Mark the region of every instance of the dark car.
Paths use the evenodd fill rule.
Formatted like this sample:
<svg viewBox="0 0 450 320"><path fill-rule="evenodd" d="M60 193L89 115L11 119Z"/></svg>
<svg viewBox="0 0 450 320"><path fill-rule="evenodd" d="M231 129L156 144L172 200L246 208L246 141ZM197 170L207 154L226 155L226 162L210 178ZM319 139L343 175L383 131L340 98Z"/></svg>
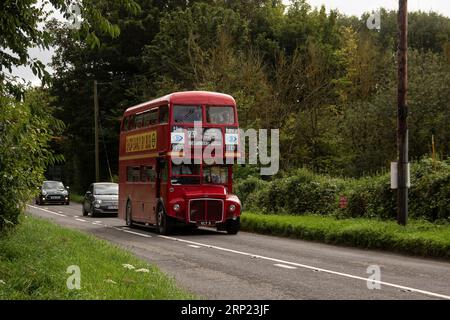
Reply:
<svg viewBox="0 0 450 320"><path fill-rule="evenodd" d="M82 210L83 216L87 216L89 213L91 216L106 215L113 215L117 216L118 212L118 183L108 183L102 182L100 183L94 183L90 185L89 189L86 193L84 198Z"/></svg>
<svg viewBox="0 0 450 320"><path fill-rule="evenodd" d="M39 187L40 193L35 199L36 204L42 205L48 203L59 203L69 205L70 203L69 187L67 186L65 187L63 183L59 181L44 181L41 187Z"/></svg>

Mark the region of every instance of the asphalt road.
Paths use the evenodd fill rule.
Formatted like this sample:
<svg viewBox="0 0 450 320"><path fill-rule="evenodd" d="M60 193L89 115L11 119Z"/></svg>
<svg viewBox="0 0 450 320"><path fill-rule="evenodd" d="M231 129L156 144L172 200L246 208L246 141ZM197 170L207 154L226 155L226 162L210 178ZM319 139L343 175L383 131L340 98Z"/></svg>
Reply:
<svg viewBox="0 0 450 320"><path fill-rule="evenodd" d="M202 298L213 299L450 299L450 263L446 262L412 257L382 252L327 245L312 242L274 237L242 232L234 236L208 229L186 230L182 228L169 237L157 235L152 228L127 228L123 220L110 217L83 217L81 213L81 205L75 203L68 206L49 205L45 206L30 205L27 211L34 216L46 218L66 227L83 231L121 246L160 268L164 272L173 277L179 285ZM381 278L378 283L370 282L371 288L379 284L379 289L368 289L369 268L374 271L379 266Z"/></svg>

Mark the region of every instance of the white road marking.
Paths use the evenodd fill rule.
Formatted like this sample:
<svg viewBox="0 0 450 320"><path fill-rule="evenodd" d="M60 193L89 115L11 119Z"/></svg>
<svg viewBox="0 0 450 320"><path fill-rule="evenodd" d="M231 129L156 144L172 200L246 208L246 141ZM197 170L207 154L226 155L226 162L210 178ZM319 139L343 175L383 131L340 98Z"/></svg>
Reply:
<svg viewBox="0 0 450 320"><path fill-rule="evenodd" d="M274 264L274 266L275 266L288 269L297 269L297 267L287 265L281 264Z"/></svg>
<svg viewBox="0 0 450 320"><path fill-rule="evenodd" d="M187 245L190 247L195 248L200 248L200 246L189 244L191 245Z"/></svg>
<svg viewBox="0 0 450 320"><path fill-rule="evenodd" d="M322 272L367 282L368 278L357 276L350 274L335 271L316 267L283 260L249 253L222 247L210 245L168 236L158 235L158 237L174 241L177 241L200 247L205 247L227 252L248 256L252 258L257 258L295 267L303 268L318 272ZM450 300L450 296L429 291L404 286L382 281L370 279L371 282L399 289L404 291L418 293L434 297ZM113 226L112 228L144 237L149 238L152 236L144 234L122 229ZM64 217L65 215L30 205L27 206ZM75 219L79 221L83 219Z"/></svg>
<svg viewBox="0 0 450 320"><path fill-rule="evenodd" d="M214 246L202 243L196 242L168 236L159 235L157 236L166 239L200 246L233 253L247 256L261 259L284 264L293 266L331 274L354 279L361 280L367 282L369 278L366 278L345 273L335 271L297 263L274 258L258 255L226 248L217 246ZM408 287L387 282L376 280L369 279L373 283L378 283L387 286L405 290L426 295L450 300L450 296L429 291Z"/></svg>
<svg viewBox="0 0 450 320"><path fill-rule="evenodd" d="M67 217L67 215L59 213L54 212L46 209L30 205L26 205L32 208L41 210L55 215L60 216Z"/></svg>
<svg viewBox="0 0 450 320"><path fill-rule="evenodd" d="M76 218L75 220L82 222L86 222L87 221L82 219Z"/></svg>
<svg viewBox="0 0 450 320"><path fill-rule="evenodd" d="M126 230L122 229L122 231L128 233L144 237L149 238L153 237L152 236L145 234L140 233L131 231L130 230Z"/></svg>

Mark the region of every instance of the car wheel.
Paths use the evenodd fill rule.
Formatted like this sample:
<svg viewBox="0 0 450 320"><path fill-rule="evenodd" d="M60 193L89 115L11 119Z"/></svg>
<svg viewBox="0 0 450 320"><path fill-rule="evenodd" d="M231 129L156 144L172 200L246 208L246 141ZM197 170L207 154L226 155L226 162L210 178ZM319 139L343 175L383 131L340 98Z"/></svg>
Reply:
<svg viewBox="0 0 450 320"><path fill-rule="evenodd" d="M82 207L82 212L83 216L87 216L88 214L89 213L85 210L84 205L84 203Z"/></svg>
<svg viewBox="0 0 450 320"><path fill-rule="evenodd" d="M132 213L131 202L129 201L127 201L126 208L126 224L128 227L132 227L133 225L132 217Z"/></svg>
<svg viewBox="0 0 450 320"><path fill-rule="evenodd" d="M167 216L162 205L158 205L157 216L157 221L156 219L157 225L157 233L164 235L169 235L172 229L172 221Z"/></svg>
<svg viewBox="0 0 450 320"><path fill-rule="evenodd" d="M70 205L70 201L69 201L64 204L69 205Z"/></svg>
<svg viewBox="0 0 450 320"><path fill-rule="evenodd" d="M235 219L237 220L227 220L226 223L226 230L228 234L233 235L237 234L240 228L240 218Z"/></svg>

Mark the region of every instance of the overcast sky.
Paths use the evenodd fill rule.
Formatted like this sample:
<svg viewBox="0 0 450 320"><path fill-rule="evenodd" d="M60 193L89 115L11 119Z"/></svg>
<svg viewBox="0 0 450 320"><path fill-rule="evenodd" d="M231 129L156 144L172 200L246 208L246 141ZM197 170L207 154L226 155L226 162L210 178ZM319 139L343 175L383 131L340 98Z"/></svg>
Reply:
<svg viewBox="0 0 450 320"><path fill-rule="evenodd" d="M382 7L393 10L397 10L398 6L398 0L372 0L368 1L360 0L307 0L314 7L324 5L328 11L331 9L337 9L343 14L361 16L364 12L373 11ZM420 10L425 12L434 11L450 18L450 0L408 0L408 7L409 11L416 11ZM30 69L21 67L21 68L13 70L13 74L21 77L35 85L40 85L40 80L34 76ZM53 53L53 50L43 52L36 48L30 50L31 57L40 59L43 63L47 64L51 62L51 57ZM289 3L289 0L283 0L284 3ZM50 72L52 71L48 68Z"/></svg>

